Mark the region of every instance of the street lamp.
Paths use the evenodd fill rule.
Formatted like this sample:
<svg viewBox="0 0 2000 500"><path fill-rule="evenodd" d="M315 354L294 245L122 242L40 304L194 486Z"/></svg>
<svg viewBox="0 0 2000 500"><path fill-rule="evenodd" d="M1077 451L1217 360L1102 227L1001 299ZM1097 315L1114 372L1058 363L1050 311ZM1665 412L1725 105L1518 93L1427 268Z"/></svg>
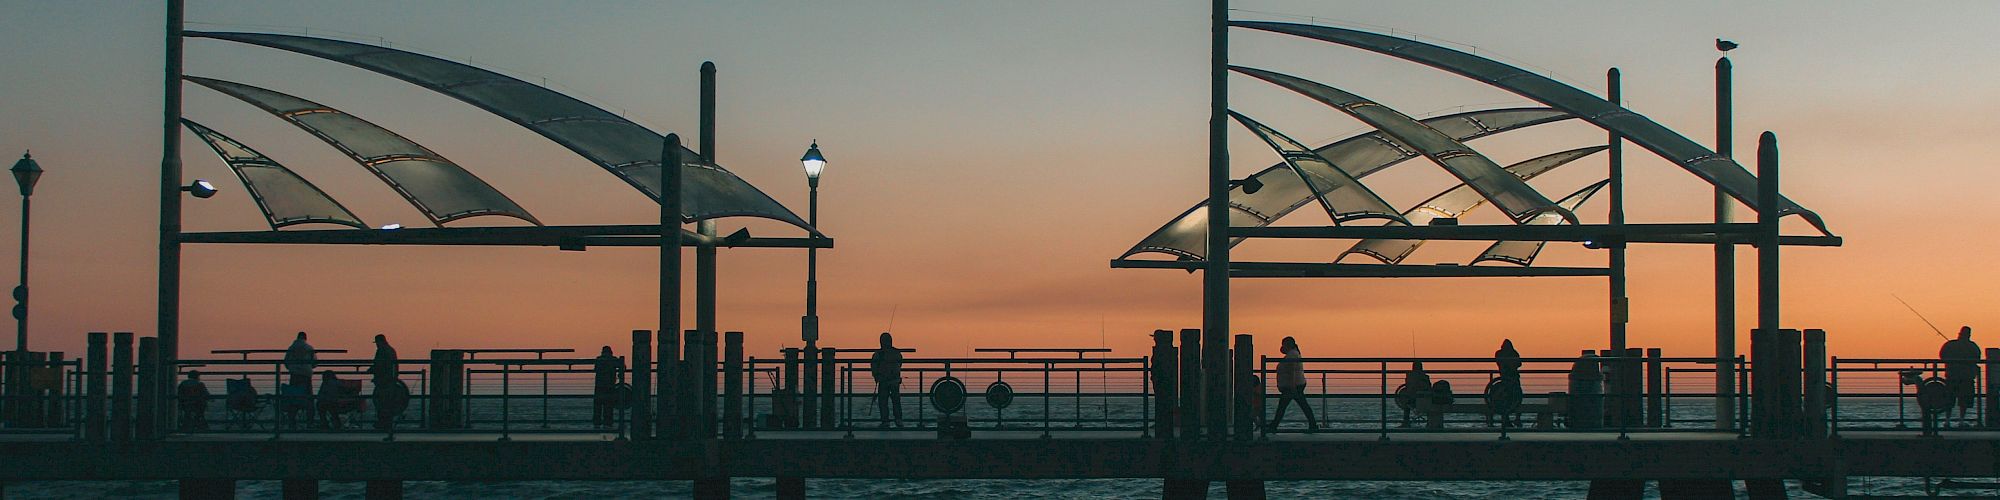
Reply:
<svg viewBox="0 0 2000 500"><path fill-rule="evenodd" d="M804 414L807 427L812 427L818 420L815 409L822 411L831 411L831 409L817 409L815 405L819 354L817 344L818 336L816 258L816 248L808 246L808 278L806 286L806 312L802 319L801 335L805 343L804 378L805 391L800 392L804 397ZM808 221L813 231L817 231L817 212L819 179L827 162L814 140L800 160L809 184L809 204Z"/></svg>
<svg viewBox="0 0 2000 500"><path fill-rule="evenodd" d="M12 312L17 321L17 350L27 352L27 322L28 318L27 299L30 204L30 197L37 182L44 171L28 152L24 152L23 157L14 164L10 170L16 181L23 199L22 221L21 226L19 284L12 292L17 303Z"/></svg>

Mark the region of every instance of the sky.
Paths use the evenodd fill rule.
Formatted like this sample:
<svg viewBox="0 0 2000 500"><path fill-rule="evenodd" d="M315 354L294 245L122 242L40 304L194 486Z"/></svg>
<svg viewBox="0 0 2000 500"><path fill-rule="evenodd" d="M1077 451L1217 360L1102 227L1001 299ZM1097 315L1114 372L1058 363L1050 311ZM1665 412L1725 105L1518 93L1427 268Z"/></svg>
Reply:
<svg viewBox="0 0 2000 500"><path fill-rule="evenodd" d="M977 347L1107 347L1139 355L1153 330L1200 326L1200 276L1177 271L1109 269L1108 261L1205 195L1209 3L1196 1L992 2L455 2L190 0L187 29L305 34L378 43L452 59L548 85L662 132L694 133L699 64L719 65L719 162L802 215L808 194L797 158L816 139L830 162L822 181L820 226L838 245L819 254L822 343L865 348L885 329L921 355L955 356ZM1846 246L1784 250L1784 325L1827 329L1834 356L1931 357L1939 339L1894 297L1904 298L1941 327L2000 325L1996 267L1991 130L2000 123L1995 3L1731 2L1354 2L1238 0L1233 18L1324 23L1410 35L1524 66L1598 93L1607 67L1622 69L1627 106L1706 145L1714 143L1713 38L1735 40L1737 155L1748 159L1760 131L1780 135L1786 195L1823 216ZM79 352L85 332L153 330L163 12L155 2L5 0L0 29L0 153L30 150L47 171L34 196L32 348ZM658 251L619 249L189 245L183 255L182 356L219 348L280 347L302 329L321 347L364 350L382 332L406 352L455 347L629 347L630 332L657 324ZM1296 336L1309 356L1482 356L1508 337L1528 356L1566 356L1607 342L1606 282L1602 278L1236 280L1232 326L1274 350L1278 337ZM607 172L541 137L464 103L372 72L296 54L214 40L188 39L185 71L301 95L388 127L467 167L551 225L657 222L655 204ZM1530 102L1452 74L1345 47L1271 33L1234 31L1231 62L1309 77L1421 117ZM288 164L372 224L423 225L423 218L375 178L309 135L230 97L187 85L185 114ZM1631 250L1632 347L1662 347L1670 357L1713 354L1712 249L1655 245ZM799 250L724 250L718 314L722 330L744 331L753 357L799 343L806 261ZM1694 223L1710 217L1710 188L1674 165L1627 147L1629 221ZM1317 103L1247 77L1230 77L1231 107L1315 146L1365 131L1362 124ZM231 173L191 134L183 134L185 177L217 180L223 194L184 203L186 231L269 229ZM1500 164L1605 141L1603 131L1569 121L1473 142ZM1408 207L1455 182L1437 165L1417 159L1368 179L1391 204ZM1235 248L1239 260L1328 261L1350 244L1342 241L1251 241ZM1553 199L1604 176L1602 154L1531 182ZM1279 160L1253 134L1231 125L1233 176L1242 177ZM1484 242L1426 244L1409 263L1467 262ZM1739 251L1739 326L1754 324L1754 255ZM1603 252L1552 243L1538 265L1602 266ZM0 248L17 248L18 200L0 200ZM723 233L747 226L760 236L797 236L799 231L764 220L723 219ZM1325 225L1325 215L1302 209L1280 225ZM1606 220L1601 198L1579 212L1587 223ZM1502 223L1489 207L1466 217L1468 223ZM472 218L452 226L514 225L498 218Z"/></svg>

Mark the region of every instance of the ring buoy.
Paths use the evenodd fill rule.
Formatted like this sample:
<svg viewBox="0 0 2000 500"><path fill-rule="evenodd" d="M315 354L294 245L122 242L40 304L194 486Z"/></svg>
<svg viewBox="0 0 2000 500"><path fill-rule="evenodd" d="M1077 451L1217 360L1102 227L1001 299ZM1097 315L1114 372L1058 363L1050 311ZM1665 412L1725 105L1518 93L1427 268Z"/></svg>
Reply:
<svg viewBox="0 0 2000 500"><path fill-rule="evenodd" d="M1393 399L1396 406L1403 411L1414 411L1418 398L1417 391L1413 390L1406 384L1402 384L1397 387L1393 394Z"/></svg>
<svg viewBox="0 0 2000 500"><path fill-rule="evenodd" d="M986 388L984 397L989 406L995 409L1003 409L1011 404L1014 397L1014 392L1010 385L1003 381L995 381Z"/></svg>
<svg viewBox="0 0 2000 500"><path fill-rule="evenodd" d="M1953 405L1954 396L1947 382L1942 378L1933 376L1926 379L1918 386L1917 399L1921 408L1926 411L1934 413L1948 411Z"/></svg>
<svg viewBox="0 0 2000 500"><path fill-rule="evenodd" d="M408 386L399 380L384 384L375 385L373 395L378 415L389 416L396 416L401 414L409 407L410 397Z"/></svg>
<svg viewBox="0 0 2000 500"><path fill-rule="evenodd" d="M958 378L946 376L937 380L930 387L930 398L933 405L939 412L947 414L953 413L963 408L967 392L964 384Z"/></svg>
<svg viewBox="0 0 2000 500"><path fill-rule="evenodd" d="M1510 415L1516 413L1521 406L1524 395L1519 383L1511 379L1505 378L1498 378L1487 384L1484 394L1484 399L1493 414L1500 415Z"/></svg>

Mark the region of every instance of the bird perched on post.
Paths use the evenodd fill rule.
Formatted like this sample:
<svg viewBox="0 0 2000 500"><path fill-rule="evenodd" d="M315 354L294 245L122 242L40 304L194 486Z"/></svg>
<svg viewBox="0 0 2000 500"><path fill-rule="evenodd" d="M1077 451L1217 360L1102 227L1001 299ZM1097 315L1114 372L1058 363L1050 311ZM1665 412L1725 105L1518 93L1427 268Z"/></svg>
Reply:
<svg viewBox="0 0 2000 500"><path fill-rule="evenodd" d="M1718 38L1714 40L1717 50L1724 52L1730 51L1739 47L1738 43L1731 41Z"/></svg>

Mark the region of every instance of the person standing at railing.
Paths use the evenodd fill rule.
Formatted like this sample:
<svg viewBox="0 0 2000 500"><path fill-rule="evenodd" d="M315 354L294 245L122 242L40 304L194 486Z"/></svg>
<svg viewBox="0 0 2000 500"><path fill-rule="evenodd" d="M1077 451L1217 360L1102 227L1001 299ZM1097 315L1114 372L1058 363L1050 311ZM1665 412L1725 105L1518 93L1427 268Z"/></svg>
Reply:
<svg viewBox="0 0 2000 500"><path fill-rule="evenodd" d="M1963 325L1957 339L1948 341L1941 347L1939 356L1945 365L1945 379L1954 403L1958 407L1960 420L1967 419L1967 412L1975 403L1975 380L1979 377L1981 349L1971 338L1971 328ZM1969 421L1961 425L1971 425Z"/></svg>
<svg viewBox="0 0 2000 500"><path fill-rule="evenodd" d="M615 426L615 411L620 402L616 395L616 387L622 378L622 373L625 369L623 360L617 357L610 346L603 346L593 365L594 380L593 389L593 424L599 427L606 428Z"/></svg>
<svg viewBox="0 0 2000 500"><path fill-rule="evenodd" d="M305 394L311 394L311 382L312 372L316 365L316 353L314 347L307 342L307 334L301 330L287 350L283 358L282 364L289 375L288 384L297 388Z"/></svg>
<svg viewBox="0 0 2000 500"><path fill-rule="evenodd" d="M398 383L398 356L397 352L386 339L386 335L378 334L373 338L376 349L368 370L371 376L371 382L378 390L383 386Z"/></svg>
<svg viewBox="0 0 2000 500"><path fill-rule="evenodd" d="M879 417L883 419L885 427L892 423L897 427L901 427L900 384L902 380L901 374L903 359L900 350L893 345L893 339L891 333L885 332L880 335L880 348L872 355L870 366L871 374L877 386L876 403Z"/></svg>
<svg viewBox="0 0 2000 500"><path fill-rule="evenodd" d="M397 416L408 406L408 389L399 379L399 360L397 352L387 340L385 335L378 334L373 338L376 349L368 370L371 377L376 413L375 428L383 430L391 429Z"/></svg>
<svg viewBox="0 0 2000 500"><path fill-rule="evenodd" d="M1280 392L1279 403L1272 421L1264 430L1265 436L1278 427L1289 405L1296 403L1303 412L1310 430L1317 431L1318 427L1311 407L1304 398L1307 384L1303 370L1302 354L1294 338L1287 336L1281 342L1282 358L1278 366L1277 386Z"/></svg>

